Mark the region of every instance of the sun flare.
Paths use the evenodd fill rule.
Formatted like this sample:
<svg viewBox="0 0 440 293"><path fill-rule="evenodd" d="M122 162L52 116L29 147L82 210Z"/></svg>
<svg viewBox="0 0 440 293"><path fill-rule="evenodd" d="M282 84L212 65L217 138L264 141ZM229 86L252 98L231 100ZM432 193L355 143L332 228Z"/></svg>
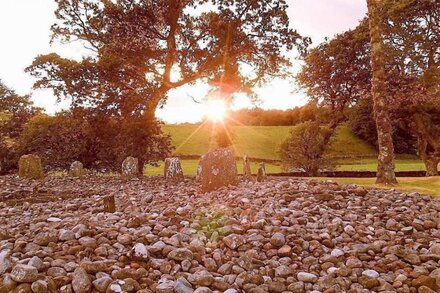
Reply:
<svg viewBox="0 0 440 293"><path fill-rule="evenodd" d="M225 101L218 99L212 99L214 100L209 100L205 105L205 114L210 121L215 122L223 122L227 115L227 106L225 102Z"/></svg>

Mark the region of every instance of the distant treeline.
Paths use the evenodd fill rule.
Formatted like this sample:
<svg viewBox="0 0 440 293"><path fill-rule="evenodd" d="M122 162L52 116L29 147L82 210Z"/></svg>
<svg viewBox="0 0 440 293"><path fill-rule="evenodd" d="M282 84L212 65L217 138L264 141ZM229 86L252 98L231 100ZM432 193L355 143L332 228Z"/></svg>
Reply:
<svg viewBox="0 0 440 293"><path fill-rule="evenodd" d="M236 124L250 126L291 126L308 121L319 121L324 123L329 120L329 110L324 107L318 107L314 104L307 104L307 105L286 110L266 110L259 108L247 109L243 109L230 113L230 119Z"/></svg>

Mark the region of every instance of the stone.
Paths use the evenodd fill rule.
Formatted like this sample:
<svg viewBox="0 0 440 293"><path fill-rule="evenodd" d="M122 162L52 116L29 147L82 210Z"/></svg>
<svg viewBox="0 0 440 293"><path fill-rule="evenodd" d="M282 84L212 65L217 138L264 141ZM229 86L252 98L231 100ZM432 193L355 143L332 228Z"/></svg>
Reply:
<svg viewBox="0 0 440 293"><path fill-rule="evenodd" d="M259 168L257 174L257 182L263 182L265 181L267 176L266 174L265 163L263 163L263 162L259 164Z"/></svg>
<svg viewBox="0 0 440 293"><path fill-rule="evenodd" d="M136 243L133 247L131 251L132 258L135 260L148 261L149 257L149 254L147 248L144 244L140 243Z"/></svg>
<svg viewBox="0 0 440 293"><path fill-rule="evenodd" d="M115 199L114 195L108 195L110 196L105 196L103 199L103 207L104 212L109 213L115 213L116 211Z"/></svg>
<svg viewBox="0 0 440 293"><path fill-rule="evenodd" d="M184 176L180 161L178 157L175 157L171 158L165 158L164 177L167 179L176 182L180 182L184 180Z"/></svg>
<svg viewBox="0 0 440 293"><path fill-rule="evenodd" d="M74 161L70 166L70 168L68 174L70 177L74 177L81 178L85 175L85 171L82 163L78 161Z"/></svg>
<svg viewBox="0 0 440 293"><path fill-rule="evenodd" d="M315 275L311 273L305 272L299 272L297 275L297 279L300 281L307 283L315 283L318 279L319 278Z"/></svg>
<svg viewBox="0 0 440 293"><path fill-rule="evenodd" d="M168 254L168 258L177 261L192 260L193 258L193 254L189 249L183 248L178 248L173 250Z"/></svg>
<svg viewBox="0 0 440 293"><path fill-rule="evenodd" d="M45 266L43 262L38 256L34 256L29 260L28 265L30 265L34 267L39 271L43 271L45 268Z"/></svg>
<svg viewBox="0 0 440 293"><path fill-rule="evenodd" d="M64 229L61 229L58 234L58 239L61 241L67 241L74 240L75 238L75 233L73 231Z"/></svg>
<svg viewBox="0 0 440 293"><path fill-rule="evenodd" d="M249 156L245 155L243 157L243 176L246 178L248 178L252 177L251 168L250 162L248 157Z"/></svg>
<svg viewBox="0 0 440 293"><path fill-rule="evenodd" d="M34 243L35 243L41 246L47 246L50 242L55 243L58 241L58 237L56 233L52 231L50 232L42 232L37 234L34 239Z"/></svg>
<svg viewBox="0 0 440 293"><path fill-rule="evenodd" d="M122 166L122 174L123 178L127 179L131 179L137 177L139 174L139 163L137 158L129 157L128 157L123 161Z"/></svg>
<svg viewBox="0 0 440 293"><path fill-rule="evenodd" d="M24 155L20 157L18 165L19 165L19 176L24 178L31 179L42 179L44 178L44 174L40 157L36 155Z"/></svg>
<svg viewBox="0 0 440 293"><path fill-rule="evenodd" d="M188 281L193 284L197 286L209 286L214 282L214 278L212 274L210 272L203 270L204 271L199 271L193 274L188 277Z"/></svg>
<svg viewBox="0 0 440 293"><path fill-rule="evenodd" d="M284 245L286 241L285 238L284 234L280 233L276 233L271 237L270 242L271 244L276 247L280 247Z"/></svg>
<svg viewBox="0 0 440 293"><path fill-rule="evenodd" d="M114 280L108 276L105 276L98 278L92 282L93 287L99 292L106 292L107 289L112 282Z"/></svg>
<svg viewBox="0 0 440 293"><path fill-rule="evenodd" d="M81 268L83 267L77 267L73 273L72 278L72 288L75 293L86 293L90 292L92 287L92 283L85 269Z"/></svg>
<svg viewBox="0 0 440 293"><path fill-rule="evenodd" d="M159 282L158 286L156 288L156 292L161 293L173 293L174 291L175 286L175 282L171 280L163 279L162 278Z"/></svg>
<svg viewBox="0 0 440 293"><path fill-rule="evenodd" d="M223 238L223 241L227 247L228 246L231 249L235 250L236 249L240 246L246 243L246 239L241 235L236 234L232 234Z"/></svg>
<svg viewBox="0 0 440 293"><path fill-rule="evenodd" d="M376 279L380 276L378 272L374 270L366 270L362 272L362 275L366 276L370 278Z"/></svg>
<svg viewBox="0 0 440 293"><path fill-rule="evenodd" d="M18 264L13 267L11 274L11 278L15 281L21 283L31 283L37 280L38 276L38 272L37 268L34 267L29 265L22 264Z"/></svg>
<svg viewBox="0 0 440 293"><path fill-rule="evenodd" d="M49 292L48 287L48 283L44 280L38 280L34 282L33 282L31 286L31 288L33 293L47 293Z"/></svg>
<svg viewBox="0 0 440 293"><path fill-rule="evenodd" d="M233 185L237 184L237 168L235 158L232 150L225 148L221 148L208 153L202 156L199 163L201 169L200 174L200 179L202 187L202 192L209 192L229 185Z"/></svg>
<svg viewBox="0 0 440 293"><path fill-rule="evenodd" d="M12 264L10 257L11 255L11 251L9 250L4 250L0 252L0 276L2 276L4 274L11 268Z"/></svg>
<svg viewBox="0 0 440 293"><path fill-rule="evenodd" d="M191 285L187 280L183 278L179 278L175 283L174 290L175 293L193 293L194 291L194 290Z"/></svg>

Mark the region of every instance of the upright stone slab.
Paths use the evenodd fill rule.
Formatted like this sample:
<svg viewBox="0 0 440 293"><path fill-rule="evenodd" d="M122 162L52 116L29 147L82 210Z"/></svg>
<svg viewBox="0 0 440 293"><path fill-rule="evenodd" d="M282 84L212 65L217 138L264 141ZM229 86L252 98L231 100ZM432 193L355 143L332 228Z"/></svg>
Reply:
<svg viewBox="0 0 440 293"><path fill-rule="evenodd" d="M257 177L257 181L260 182L261 182L265 181L267 176L266 173L265 167L265 163L260 163L259 166Z"/></svg>
<svg viewBox="0 0 440 293"><path fill-rule="evenodd" d="M123 161L122 166L122 176L127 179L130 179L138 176L138 158L128 157Z"/></svg>
<svg viewBox="0 0 440 293"><path fill-rule="evenodd" d="M171 158L165 158L164 176L166 179L178 182L183 181L184 181L184 176L183 172L179 158L175 157Z"/></svg>
<svg viewBox="0 0 440 293"><path fill-rule="evenodd" d="M40 157L36 155L24 155L20 157L19 162L19 176L24 178L33 179L42 179L44 178L44 174L42 166Z"/></svg>
<svg viewBox="0 0 440 293"><path fill-rule="evenodd" d="M252 176L251 172L251 168L248 156L246 155L244 155L243 158L243 176L246 178L250 178Z"/></svg>
<svg viewBox="0 0 440 293"><path fill-rule="evenodd" d="M207 192L218 189L224 186L233 185L237 183L237 168L235 158L233 152L229 149L225 148L221 148L211 152L201 157L199 165L201 169L200 172L200 179L202 186L202 191Z"/></svg>
<svg viewBox="0 0 440 293"><path fill-rule="evenodd" d="M78 161L76 161L71 164L68 175L70 176L68 177L76 177L81 178L85 175L85 171L82 163Z"/></svg>

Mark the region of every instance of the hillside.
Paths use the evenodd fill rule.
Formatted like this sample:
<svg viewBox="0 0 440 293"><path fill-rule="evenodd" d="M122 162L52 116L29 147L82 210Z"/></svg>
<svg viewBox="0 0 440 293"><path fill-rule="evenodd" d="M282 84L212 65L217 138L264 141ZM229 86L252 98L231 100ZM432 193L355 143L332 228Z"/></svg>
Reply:
<svg viewBox="0 0 440 293"><path fill-rule="evenodd" d="M235 143L233 147L238 157L246 153L249 157L270 160L279 160L278 149L280 144L289 134L292 127L286 126L235 126L233 129L233 136ZM193 155L197 156L205 153L216 146L212 139L212 134L210 126L186 125L167 125L162 127L164 132L171 135L176 154L185 156ZM376 151L372 146L353 135L347 126L343 125L338 128L337 133L330 145L328 155L334 157L349 156L347 157L376 156Z"/></svg>

